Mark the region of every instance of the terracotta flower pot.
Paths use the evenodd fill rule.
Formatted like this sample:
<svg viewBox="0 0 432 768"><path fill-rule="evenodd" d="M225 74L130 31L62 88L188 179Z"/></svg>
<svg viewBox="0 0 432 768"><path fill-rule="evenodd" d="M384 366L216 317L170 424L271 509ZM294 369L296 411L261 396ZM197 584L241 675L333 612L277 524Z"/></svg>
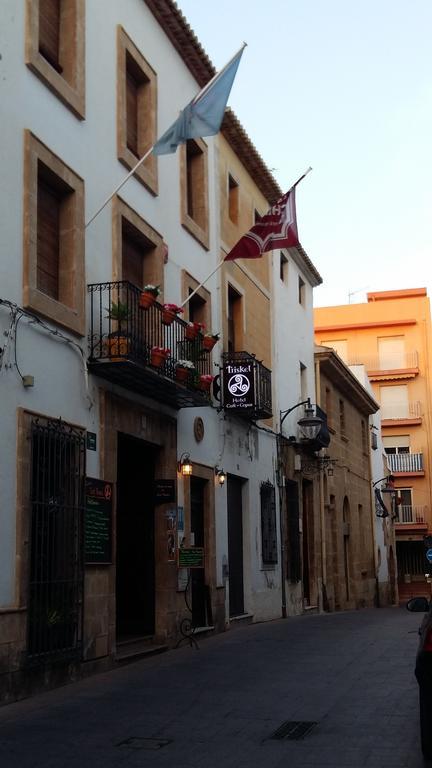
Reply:
<svg viewBox="0 0 432 768"><path fill-rule="evenodd" d="M203 347L206 351L211 351L217 342L217 340L212 337L208 336L204 336L202 341Z"/></svg>
<svg viewBox="0 0 432 768"><path fill-rule="evenodd" d="M161 322L166 325L171 325L174 320L176 316L177 315L173 312L169 310L163 309L162 312Z"/></svg>
<svg viewBox="0 0 432 768"><path fill-rule="evenodd" d="M175 373L177 381L182 382L186 382L188 379L189 370L187 368L183 368L178 366L175 370Z"/></svg>
<svg viewBox="0 0 432 768"><path fill-rule="evenodd" d="M203 391L206 392L210 392L210 389L212 381L213 381L213 377L209 376L201 376L198 381L198 388Z"/></svg>
<svg viewBox="0 0 432 768"><path fill-rule="evenodd" d="M150 307L154 304L156 300L156 296L153 293L144 291L140 294L139 306L144 309L148 309Z"/></svg>
<svg viewBox="0 0 432 768"><path fill-rule="evenodd" d="M186 326L185 332L185 336L186 340L195 340L198 334L198 328L197 328L193 326Z"/></svg>
<svg viewBox="0 0 432 768"><path fill-rule="evenodd" d="M165 362L166 358L166 355L156 350L152 350L151 353L150 362L151 360L151 365L155 367L162 367Z"/></svg>

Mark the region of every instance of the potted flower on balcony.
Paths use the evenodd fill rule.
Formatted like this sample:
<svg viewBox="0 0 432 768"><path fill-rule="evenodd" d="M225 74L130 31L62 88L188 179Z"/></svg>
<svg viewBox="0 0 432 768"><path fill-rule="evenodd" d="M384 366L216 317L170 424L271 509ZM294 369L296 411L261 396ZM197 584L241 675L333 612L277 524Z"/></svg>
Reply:
<svg viewBox="0 0 432 768"><path fill-rule="evenodd" d="M214 333L206 333L203 337L202 344L203 342L203 348L208 351L211 351L219 339L221 334L217 333L213 334Z"/></svg>
<svg viewBox="0 0 432 768"><path fill-rule="evenodd" d="M160 286L158 285L146 284L143 289L140 296L139 304L142 309L147 309L154 304L156 300L160 293Z"/></svg>
<svg viewBox="0 0 432 768"><path fill-rule="evenodd" d="M123 302L119 298L118 302L112 301L110 308L106 308L108 313L107 319L114 321L117 327L116 330L112 330L108 335L108 345L109 355L112 359L121 356L123 357L128 354L130 335L127 329L127 325L131 315L129 307L127 303Z"/></svg>
<svg viewBox="0 0 432 768"><path fill-rule="evenodd" d="M196 339L199 334L203 331L205 327L203 323L195 322L189 322L185 329L185 338L191 341Z"/></svg>
<svg viewBox="0 0 432 768"><path fill-rule="evenodd" d="M171 325L176 316L184 312L183 308L175 304L169 303L163 305L161 322L166 325Z"/></svg>
<svg viewBox="0 0 432 768"><path fill-rule="evenodd" d="M206 374L203 374L199 376L198 381L198 388L205 392L210 392L210 387L214 379L214 376Z"/></svg>
<svg viewBox="0 0 432 768"><path fill-rule="evenodd" d="M189 360L178 360L175 367L175 374L177 381L184 382L188 380L189 376L195 369L194 363Z"/></svg>
<svg viewBox="0 0 432 768"><path fill-rule="evenodd" d="M152 346L150 354L150 361L151 365L158 368L162 367L165 362L170 355L171 354L170 349L158 346Z"/></svg>

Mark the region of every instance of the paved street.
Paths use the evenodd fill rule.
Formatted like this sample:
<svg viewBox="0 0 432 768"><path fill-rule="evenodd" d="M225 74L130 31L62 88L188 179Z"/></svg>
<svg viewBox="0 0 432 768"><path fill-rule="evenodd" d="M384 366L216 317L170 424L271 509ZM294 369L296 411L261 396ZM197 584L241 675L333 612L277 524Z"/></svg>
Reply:
<svg viewBox="0 0 432 768"><path fill-rule="evenodd" d="M116 767L225 768L295 768L303 766L390 768L424 766L419 747L417 685L412 674L420 616L398 608L325 615L312 615L241 628L201 642L199 651L184 647L0 709L0 764L2 768L106 768ZM301 740L270 739L275 730L286 721L317 722L316 726Z"/></svg>

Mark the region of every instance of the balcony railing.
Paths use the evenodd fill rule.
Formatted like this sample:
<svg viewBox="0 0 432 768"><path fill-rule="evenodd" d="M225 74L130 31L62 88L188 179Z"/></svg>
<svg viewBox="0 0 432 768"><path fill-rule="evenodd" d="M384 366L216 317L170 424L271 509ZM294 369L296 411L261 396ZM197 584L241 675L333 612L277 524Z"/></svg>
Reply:
<svg viewBox="0 0 432 768"><path fill-rule="evenodd" d="M353 357L349 357L348 365L356 365L360 364L365 365L368 372L381 372L391 370L409 370L418 368L418 352L415 350L409 352L369 356L358 355Z"/></svg>
<svg viewBox="0 0 432 768"><path fill-rule="evenodd" d="M253 354L244 351L226 353L222 355L223 362L221 380L222 405L226 412L245 418L260 419L270 418L272 414L272 400L271 371L262 362L257 360Z"/></svg>
<svg viewBox="0 0 432 768"><path fill-rule="evenodd" d="M402 524L425 524L425 507L420 505L421 506L403 505L396 506L397 518L396 522Z"/></svg>
<svg viewBox="0 0 432 768"><path fill-rule="evenodd" d="M420 472L424 471L423 460L423 453L399 453L397 454L387 454L387 460L389 468L391 472L402 472L406 473L413 472Z"/></svg>
<svg viewBox="0 0 432 768"><path fill-rule="evenodd" d="M405 402L382 405L381 408L381 416L382 420L393 420L416 419L421 418L421 401L408 402L410 403Z"/></svg>
<svg viewBox="0 0 432 768"><path fill-rule="evenodd" d="M168 325L164 321L163 306L157 302L146 310L140 306L141 289L126 281L92 284L88 286L90 302L89 362L91 372L136 392L176 407L210 404L209 383L199 377L212 375L212 356L203 346L201 333L195 340L189 340L186 336L187 323L176 315ZM177 365L180 360L188 360L194 365L187 374L186 380L179 383ZM156 347L168 351L159 366L155 357Z"/></svg>

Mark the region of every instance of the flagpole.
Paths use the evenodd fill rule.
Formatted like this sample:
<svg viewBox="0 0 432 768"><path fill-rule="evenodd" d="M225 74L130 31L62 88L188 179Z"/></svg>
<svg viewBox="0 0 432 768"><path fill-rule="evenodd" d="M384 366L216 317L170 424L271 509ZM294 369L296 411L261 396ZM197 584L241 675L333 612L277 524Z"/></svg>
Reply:
<svg viewBox="0 0 432 768"><path fill-rule="evenodd" d="M292 189L298 185L313 169L310 165L307 170L299 178L292 186L290 189Z"/></svg>
<svg viewBox="0 0 432 768"><path fill-rule="evenodd" d="M136 171L139 167L147 158L151 153L154 147L154 144L150 148L136 164L121 182L103 203L100 207L88 221L85 225L86 229L92 222L101 212L114 196L124 185L128 180Z"/></svg>
<svg viewBox="0 0 432 768"><path fill-rule="evenodd" d="M217 265L203 281L192 291L181 305L181 307L185 306L190 300L197 292L215 273L224 263L225 259L221 260Z"/></svg>

